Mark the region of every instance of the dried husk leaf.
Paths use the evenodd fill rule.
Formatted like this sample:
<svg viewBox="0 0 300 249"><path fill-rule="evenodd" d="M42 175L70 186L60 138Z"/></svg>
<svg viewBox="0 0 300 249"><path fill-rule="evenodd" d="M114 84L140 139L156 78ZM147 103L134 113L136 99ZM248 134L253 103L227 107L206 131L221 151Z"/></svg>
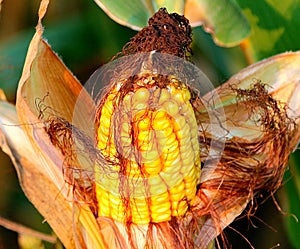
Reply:
<svg viewBox="0 0 300 249"><path fill-rule="evenodd" d="M0 13L2 8L2 2L5 0L0 0Z"/></svg>
<svg viewBox="0 0 300 249"><path fill-rule="evenodd" d="M45 130L45 124L43 120L48 118L53 115L58 113L71 123L73 120L77 123L79 127L85 126L88 118L84 115L89 115L88 110L93 110L92 102L80 84L60 60L53 52L50 47L42 38L43 29L41 25L41 20L47 9L48 1L42 1L39 12L39 21L36 32L30 44L25 63L22 76L19 83L16 107L19 120L25 136L22 140L25 144L22 151L12 148L22 160L17 160L19 163L19 175L20 179L24 179L22 186L27 196L45 218L64 244L66 248L103 248L96 220L89 208L83 204L75 203L72 199L72 190L71 185L66 184L65 180L62 173L64 158L61 153L52 145L48 135ZM75 105L81 115L76 115L75 120L73 119ZM32 148L33 154L29 157L25 157L28 155L27 148ZM11 136L9 132L7 135L20 142L18 136Z"/></svg>
<svg viewBox="0 0 300 249"><path fill-rule="evenodd" d="M0 100L6 101L7 100L5 94L1 88L0 90Z"/></svg>
<svg viewBox="0 0 300 249"><path fill-rule="evenodd" d="M0 129L1 147L4 152L9 155L16 168L20 184L25 194L46 220L60 239L66 248L104 248L99 241L86 241L92 237L97 238L98 234L97 226L92 215L88 210L87 207L83 207L69 201L62 193L63 189L58 187L57 184L50 180L48 176L44 174L39 166L45 163L40 155L43 151L35 149L29 141L18 120L17 114L14 106L6 102L0 101ZM83 209L78 212L78 223L74 223L74 211L80 208ZM84 244L78 245L78 239L83 240L82 235L86 235Z"/></svg>
<svg viewBox="0 0 300 249"><path fill-rule="evenodd" d="M208 217L202 228L197 241L202 249L241 213L249 202L261 191L265 191L272 195L280 185L287 162L289 154L293 152L300 139L300 76L299 72L300 52L281 54L252 65L235 75L222 86L204 96L203 101L209 103L213 96L218 95L224 107L215 106L216 115L222 110L225 114L225 120L219 120L224 123L225 135L225 148L219 161L215 162L214 160L206 161L208 153L207 149L214 130L214 124L209 124L209 118L204 109L198 108L199 127L201 131L199 136L202 143L201 159L205 165L201 174L201 183L198 196L203 203L198 206L200 214L208 215ZM216 146L215 150L220 149Z"/></svg>
<svg viewBox="0 0 300 249"><path fill-rule="evenodd" d="M45 130L44 124L38 115L39 111L35 101L38 98L43 98L44 91L49 91L56 98L49 98L49 102L44 103L46 108L55 106L57 112L72 121L72 110L76 103L76 92L72 92L70 88L80 90L80 86L70 75L64 66L51 50L49 46L42 40L38 44L38 52L31 65L31 72L30 76L24 83L20 82L17 100L17 108L20 121L27 137L33 146L34 150L38 155L34 155L41 160L38 164L32 165L37 168L36 170L45 174L49 184L54 183L57 189L56 194L53 190L53 202L57 200L57 195L61 195L62 200L68 205L71 212L62 216L65 218L62 223L50 222L50 217L57 216L56 212L63 214L60 209L53 209L52 212L44 216L54 230L55 230L62 241L67 248L101 248L101 242L98 236L97 225L95 218L88 207L79 207L78 216L78 221L74 220L73 205L77 205L68 196L72 191L71 186L67 185L63 177L62 170L64 162L64 158L60 152L52 145L48 135ZM60 230L65 230L68 226L71 238L61 238L61 234ZM43 214L43 209L47 208L44 202L36 202L35 205L39 211ZM41 182L33 181L43 196L45 190L41 188L45 183L40 186ZM58 74L64 71L65 78L51 77L52 75ZM69 240L74 242L80 240L75 247L75 245L68 247ZM55 100L65 103L62 105L54 104ZM37 189L32 195L37 196ZM33 170L26 168L25 172ZM83 113L87 113L88 106ZM31 200L35 197L27 196ZM68 85L69 89L63 88ZM70 81L65 80L70 78ZM88 102L81 102L85 104ZM32 188L32 181L30 185ZM64 205L59 206L64 207Z"/></svg>
<svg viewBox="0 0 300 249"><path fill-rule="evenodd" d="M25 194L38 209L59 236L67 248L74 248L74 243L72 227L72 207L66 200L64 196L60 193L61 189L56 185L42 172L38 166L43 163L40 157L36 155L42 153L40 150L36 151L28 140L19 122L15 107L15 106L1 100L0 105L0 123L1 147L4 152L9 155L16 168L20 184ZM60 228L64 226L64 230Z"/></svg>
<svg viewBox="0 0 300 249"><path fill-rule="evenodd" d="M294 149L298 142L300 137L299 131L300 101L300 85L299 81L300 77L299 70L300 56L300 52L288 52L271 57L248 67L231 77L226 83L214 91L207 94L204 97L208 102L212 95L218 95L225 111L226 117L231 117L226 121L227 129L231 132L228 136L232 137L234 136L245 139L250 141L262 135L262 130L260 126L256 125L254 121L249 118L249 111L247 111L247 106L243 106L242 102L237 97L237 92L232 89L249 89L254 87L255 83L259 81L264 84L266 84L266 89L271 97L280 102L282 106L286 104L288 108L286 110L288 117L293 118L298 126L295 127L295 135L289 145L291 151ZM216 110L219 108L216 105Z"/></svg>

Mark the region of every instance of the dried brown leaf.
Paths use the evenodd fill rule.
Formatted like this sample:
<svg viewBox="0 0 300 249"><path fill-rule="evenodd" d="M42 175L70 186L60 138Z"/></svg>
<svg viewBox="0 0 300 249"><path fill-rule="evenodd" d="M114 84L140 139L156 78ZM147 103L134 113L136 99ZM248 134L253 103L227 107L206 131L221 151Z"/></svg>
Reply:
<svg viewBox="0 0 300 249"><path fill-rule="evenodd" d="M215 130L214 125L210 123L209 115L205 112L203 106L198 105L198 119L200 132L199 137L202 148L201 159L205 165L201 174L201 183L198 196L202 203L196 208L199 214L209 216L204 224L197 242L203 248L241 213L245 207L256 195L262 191L272 195L280 185L287 163L289 155L294 149L300 139L300 76L299 72L300 52L288 53L275 56L255 64L241 71L220 87L204 96L203 101L212 105L213 96L218 96L224 106L214 106L216 115L223 112L225 114L218 116L224 130L224 140L225 146L223 151L221 145L211 149L222 153L221 158L214 160L208 157L209 153L208 149Z"/></svg>

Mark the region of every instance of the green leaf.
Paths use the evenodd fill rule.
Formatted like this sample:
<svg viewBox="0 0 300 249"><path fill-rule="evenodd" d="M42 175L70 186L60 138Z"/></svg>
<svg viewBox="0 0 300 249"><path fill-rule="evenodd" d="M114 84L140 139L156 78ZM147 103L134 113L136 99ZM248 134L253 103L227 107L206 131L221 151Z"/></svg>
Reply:
<svg viewBox="0 0 300 249"><path fill-rule="evenodd" d="M5 92L9 100L14 100L18 81L21 75L23 65L25 58L27 48L31 38L34 32L30 31L21 33L14 39L9 39L8 42L0 44L0 86Z"/></svg>
<svg viewBox="0 0 300 249"><path fill-rule="evenodd" d="M280 194L280 200L285 212L289 214L284 217L284 221L288 234L289 239L295 249L300 249L299 239L300 223L300 181L300 149L291 156L290 161L290 169L285 176L286 182Z"/></svg>
<svg viewBox="0 0 300 249"><path fill-rule="evenodd" d="M174 12L182 14L183 12L184 14L185 2L184 0L175 0L177 1L171 0L152 0L152 4L153 4L155 10L157 10L162 7L165 7L169 12L170 13L174 13Z"/></svg>
<svg viewBox="0 0 300 249"><path fill-rule="evenodd" d="M207 0L188 0L186 5L185 14L188 19L190 19L191 23L195 26L203 23L204 28L207 32L212 33L214 40L218 45L228 47L235 46L237 45L250 35L250 26L246 18L242 13L238 6L233 1L229 0L217 0L213 1Z"/></svg>
<svg viewBox="0 0 300 249"><path fill-rule="evenodd" d="M127 1L117 0L113 1L109 0L94 0L107 14L112 19L120 24L132 28L130 29L138 30L147 25L148 18L153 15L155 11L151 1L145 1L137 0Z"/></svg>
<svg viewBox="0 0 300 249"><path fill-rule="evenodd" d="M231 76L247 66L247 61L246 61L242 50L240 46L230 48L226 48L222 47L216 45L212 38L208 33L204 32L201 27L195 27L193 30L193 44L192 48L193 52L193 62L205 73L215 86L221 84Z"/></svg>
<svg viewBox="0 0 300 249"><path fill-rule="evenodd" d="M286 0L288 1L270 0L251 1L243 0L236 0L242 9L244 14L247 18L251 25L252 32L248 40L243 45L248 58L251 63L285 51L295 51L300 49L300 34L298 31L300 24L299 12L300 12L300 0Z"/></svg>
<svg viewBox="0 0 300 249"><path fill-rule="evenodd" d="M213 1L207 0L178 0L174 1L168 0L153 0L144 1L140 0L126 1L117 0L113 1L105 0L94 0L112 19L121 24L136 30L139 30L147 25L147 20L161 7L166 7L169 13L176 12L179 14L184 14L190 21L192 26L198 26L203 24L206 31L212 34L216 43L226 47L238 45L243 40L250 34L250 27L246 18L245 18L238 5L231 0L217 0Z"/></svg>

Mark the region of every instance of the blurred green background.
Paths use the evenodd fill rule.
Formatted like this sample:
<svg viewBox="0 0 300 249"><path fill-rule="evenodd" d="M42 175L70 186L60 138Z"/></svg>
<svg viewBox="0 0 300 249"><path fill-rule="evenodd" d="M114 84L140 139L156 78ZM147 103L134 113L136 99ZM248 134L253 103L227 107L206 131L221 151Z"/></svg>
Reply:
<svg viewBox="0 0 300 249"><path fill-rule="evenodd" d="M136 32L113 21L91 0L52 0L43 22L45 29L44 36L70 69L83 84L95 70L103 64L109 61ZM286 174L284 187L280 189L277 196L280 201L280 205L285 213L279 211L271 198L261 204L253 217L240 218L225 231L226 237L234 249L254 247L258 249L279 248L287 249L300 248L297 242L297 238L300 234L300 226L290 214L299 214L300 207L300 186L299 182L300 174L300 154L298 150L291 159L290 170ZM4 0L0 14L0 86L5 92L10 102L14 102L17 84L20 76L28 45L35 30L39 1L33 0ZM216 46L210 35L203 31L201 27L194 28L193 59L194 63L205 73L216 86L226 81L229 77L243 68L247 65L245 53L239 46L232 48L224 48ZM51 233L51 229L26 198L20 189L15 171L6 154L0 153L0 215L9 219L46 233ZM281 52L300 49L299 36L291 36L295 29L294 25L300 22L292 16L293 25L286 23L282 40L272 40L268 34L256 32L260 37L251 36L250 40L269 38L260 44L251 43L255 52L251 59L256 60ZM279 1L248 1L236 0L250 22L252 30L260 31L262 25L267 29L276 29L276 25L282 24L283 20L274 19L277 13L275 7L269 2L278 2L278 7L283 8ZM17 234L4 228L0 227L0 248L18 248ZM287 1L286 5L294 2L299 11L299 1ZM263 21L255 19L255 15L267 17ZM270 47L267 42L276 44L268 50L262 46ZM275 13L267 12L271 8ZM273 24L266 25L266 20ZM260 2L258 7L254 2ZM54 247L48 244L48 248Z"/></svg>

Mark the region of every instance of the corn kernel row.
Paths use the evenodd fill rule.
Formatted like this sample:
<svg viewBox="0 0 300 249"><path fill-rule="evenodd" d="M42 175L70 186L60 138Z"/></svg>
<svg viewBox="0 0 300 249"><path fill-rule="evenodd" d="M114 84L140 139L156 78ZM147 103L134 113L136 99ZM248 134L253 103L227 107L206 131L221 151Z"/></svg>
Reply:
<svg viewBox="0 0 300 249"><path fill-rule="evenodd" d="M136 81L135 90L129 91L121 96L120 91L124 82L119 82L106 96L104 101L100 107L99 124L97 131L97 143L99 151L112 163L111 172L101 172L101 167L96 167L96 188L98 203L98 215L107 216L119 221L131 221L137 224L146 224L150 222L160 222L170 220L172 216L183 216L196 193L196 187L200 172L199 164L200 160L197 133L197 125L193 109L189 101L191 96L188 87L170 76L168 83L162 87L158 87L156 75L142 74Z"/></svg>

